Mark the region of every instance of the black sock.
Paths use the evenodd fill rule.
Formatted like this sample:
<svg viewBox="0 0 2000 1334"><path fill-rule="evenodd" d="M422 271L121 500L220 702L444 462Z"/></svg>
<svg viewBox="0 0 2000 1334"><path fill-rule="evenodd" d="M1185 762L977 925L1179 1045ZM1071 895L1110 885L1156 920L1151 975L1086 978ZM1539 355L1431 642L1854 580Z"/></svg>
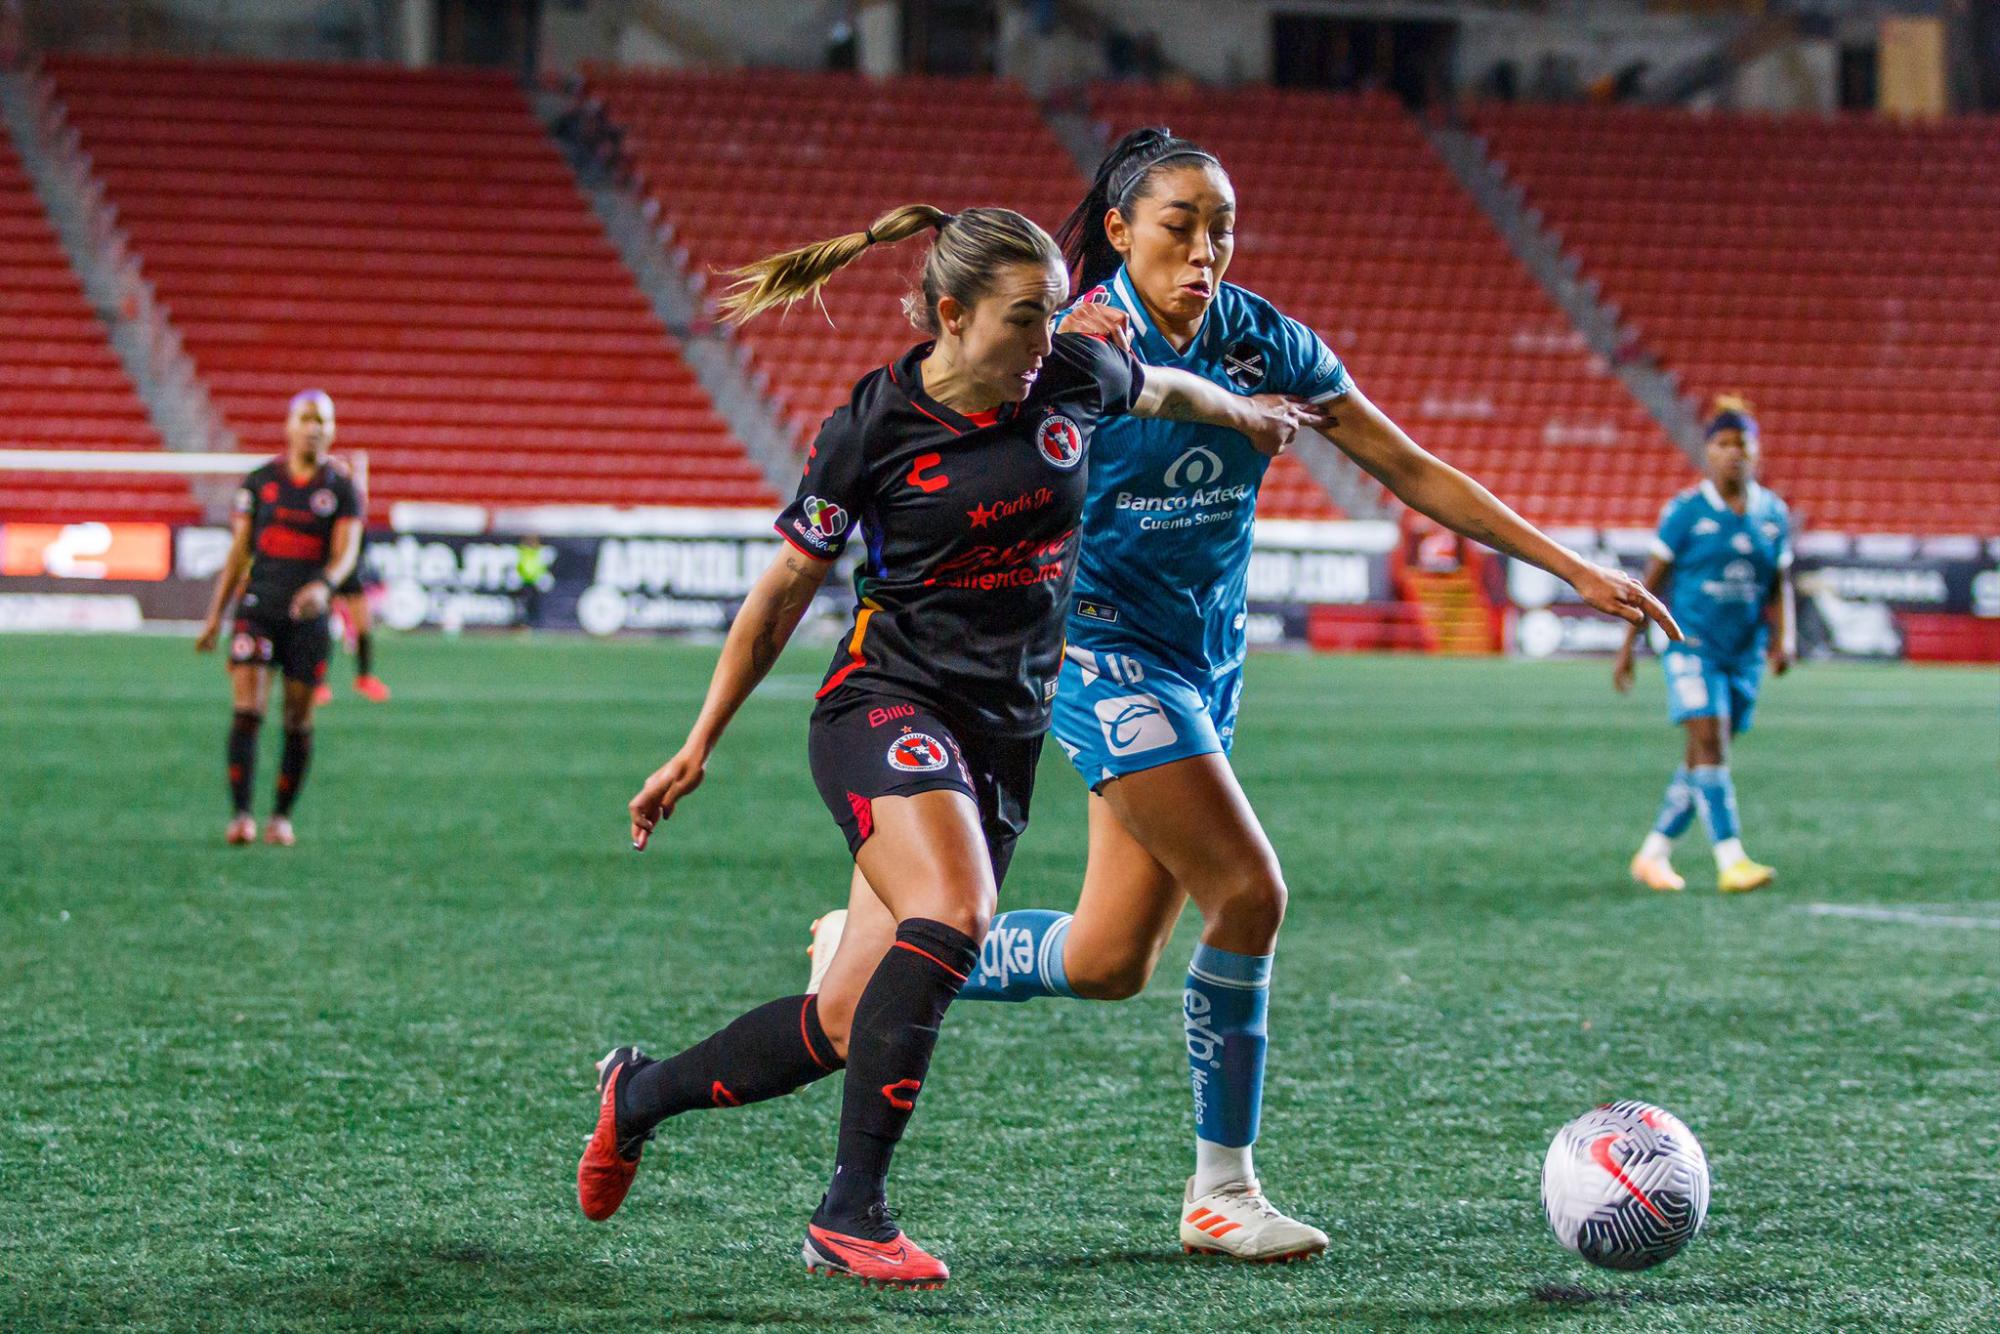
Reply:
<svg viewBox="0 0 2000 1334"><path fill-rule="evenodd" d="M372 676L372 631L363 630L356 633L356 677Z"/></svg>
<svg viewBox="0 0 2000 1334"><path fill-rule="evenodd" d="M227 744L227 771L234 812L243 815L251 810L251 796L261 715L248 710L236 710L233 716Z"/></svg>
<svg viewBox="0 0 2000 1334"><path fill-rule="evenodd" d="M803 995L774 1000L749 1012L678 1055L642 1068L620 1084L620 1126L629 1134L641 1134L669 1116L697 1108L742 1106L782 1096L837 1070L841 1065L820 1023L815 995Z"/></svg>
<svg viewBox="0 0 2000 1334"><path fill-rule="evenodd" d="M311 729L295 730L287 728L277 787L274 814L288 817L304 779L310 762L313 736Z"/></svg>
<svg viewBox="0 0 2000 1334"><path fill-rule="evenodd" d="M889 1162L914 1110L946 1010L978 960L978 943L960 931L934 920L914 918L901 923L894 943L865 987L853 1018L834 1178L814 1220L850 1233L875 1232L884 1240L895 1231L884 1214L870 1212L885 1201Z"/></svg>

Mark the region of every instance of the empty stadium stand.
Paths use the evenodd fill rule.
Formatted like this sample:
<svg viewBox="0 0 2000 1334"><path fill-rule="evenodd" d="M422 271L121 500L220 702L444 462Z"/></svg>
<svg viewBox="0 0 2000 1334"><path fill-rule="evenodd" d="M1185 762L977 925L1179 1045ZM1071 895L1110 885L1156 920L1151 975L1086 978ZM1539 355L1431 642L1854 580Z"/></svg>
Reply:
<svg viewBox="0 0 2000 1334"><path fill-rule="evenodd" d="M46 67L125 229L217 404L248 449L280 448L286 398L304 385L324 386L339 405L342 448L368 451L375 506L405 500L505 505L548 503L770 505L775 499L707 399L612 249L516 84L500 74L392 67L54 57Z"/></svg>
<svg viewBox="0 0 2000 1334"><path fill-rule="evenodd" d="M712 295L727 283L715 273L777 250L864 226L900 203L924 202L953 210L975 204L1004 204L1053 229L1081 197L1086 184L1027 96L1009 82L908 77L884 80L779 71L712 73L597 70L589 85L623 129L630 159L696 271L706 275ZM914 242L868 255L840 275L825 293L825 314L802 303L788 314L766 313L740 335L794 430L807 435L841 402L859 375L890 360L919 337L900 314L899 300L914 284L921 247ZM1267 481L1259 512L1276 517L1334 517L1338 511L1297 463L1281 458Z"/></svg>
<svg viewBox="0 0 2000 1334"><path fill-rule="evenodd" d="M1740 389L1758 406L1766 440L1765 477L1815 526L1853 531L1990 533L2000 527L2000 124L1987 118L1918 125L1872 119L1704 115L1675 110L1493 107L1477 110L1473 122L1514 179L1655 353L1705 403L1714 393Z"/></svg>
<svg viewBox="0 0 2000 1334"><path fill-rule="evenodd" d="M1241 204L1232 279L1261 292L1319 331L1347 361L1361 389L1423 445L1472 473L1524 512L1545 523L1615 525L1650 522L1663 495L1692 480L1689 464L1609 370L1596 362L1561 312L1511 254L1399 105L1387 95L1337 95L1264 89L1172 91L1129 84L1094 88L1092 108L1116 134L1145 123L1164 123L1217 153L1233 177Z"/></svg>
<svg viewBox="0 0 2000 1334"><path fill-rule="evenodd" d="M7 137L0 132L0 323L7 330L0 342L0 447L45 449L154 450L162 445L109 343L105 325L92 310ZM174 521L195 516L186 481L170 477L29 474L0 472L0 513L14 520L123 519Z"/></svg>

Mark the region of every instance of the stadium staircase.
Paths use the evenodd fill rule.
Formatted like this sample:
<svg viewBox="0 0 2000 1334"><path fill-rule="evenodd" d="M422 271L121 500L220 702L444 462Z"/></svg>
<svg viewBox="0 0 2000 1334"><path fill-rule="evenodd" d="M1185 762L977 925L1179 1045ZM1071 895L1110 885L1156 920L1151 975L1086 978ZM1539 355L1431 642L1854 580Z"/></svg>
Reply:
<svg viewBox="0 0 2000 1334"><path fill-rule="evenodd" d="M30 72L0 69L0 107L8 132L0 135L0 309L9 335L0 342L0 446L52 450L132 451L228 449L232 444L209 404L190 363L144 279L45 80ZM200 510L187 479L166 474L0 471L0 512L15 521L116 520L174 522L196 518Z"/></svg>
<svg viewBox="0 0 2000 1334"><path fill-rule="evenodd" d="M1757 406L1765 437L1764 476L1813 527L1859 532L1991 534L2000 522L2000 123L1988 118L1902 124L1869 118L1789 118L1642 108L1491 107L1476 109L1472 121L1496 157L1644 344L1700 404L1718 392L1741 391Z"/></svg>
<svg viewBox="0 0 2000 1334"><path fill-rule="evenodd" d="M895 205L922 201L952 210L981 203L1009 205L1053 230L1081 195L1087 183L1067 166L1071 158L1021 88L1005 81L906 77L887 79L769 70L715 73L591 70L587 86L622 130L624 150L640 191L657 210L681 265L700 285L711 316L719 271L821 236L861 228ZM863 373L892 359L917 338L900 313L900 298L913 284L916 247L883 248L854 263L826 291L823 311L807 305L763 316L738 334L759 383L775 402L799 448ZM1272 518L1332 518L1341 512L1301 465L1288 457L1273 467L1259 511Z"/></svg>
<svg viewBox="0 0 2000 1334"><path fill-rule="evenodd" d="M373 502L438 501L505 507L548 503L770 505L775 497L709 402L611 247L521 90L504 75L459 70L58 56L47 67L94 170L228 424L252 447L278 448L287 396L305 384L326 387L340 407L342 448L368 451Z"/></svg>
<svg viewBox="0 0 2000 1334"><path fill-rule="evenodd" d="M1421 444L1471 472L1534 519L1557 525L1624 526L1650 523L1661 500L1693 478L1688 461L1521 264L1398 103L1385 94L1342 95L1269 89L1236 89L1229 96L1120 84L1094 88L1093 109L1114 135L1145 123L1163 123L1216 151L1233 174L1243 205L1233 277L1319 330L1352 366L1359 386Z"/></svg>

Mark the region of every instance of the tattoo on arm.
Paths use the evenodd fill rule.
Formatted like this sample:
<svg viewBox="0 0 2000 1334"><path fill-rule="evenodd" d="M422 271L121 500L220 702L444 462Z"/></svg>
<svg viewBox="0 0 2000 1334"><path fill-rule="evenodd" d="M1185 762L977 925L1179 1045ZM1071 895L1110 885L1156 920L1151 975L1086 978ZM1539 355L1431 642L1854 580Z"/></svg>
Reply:
<svg viewBox="0 0 2000 1334"><path fill-rule="evenodd" d="M1159 419L1184 422L1200 420L1196 408L1187 396L1179 392L1170 390L1163 395L1157 415Z"/></svg>

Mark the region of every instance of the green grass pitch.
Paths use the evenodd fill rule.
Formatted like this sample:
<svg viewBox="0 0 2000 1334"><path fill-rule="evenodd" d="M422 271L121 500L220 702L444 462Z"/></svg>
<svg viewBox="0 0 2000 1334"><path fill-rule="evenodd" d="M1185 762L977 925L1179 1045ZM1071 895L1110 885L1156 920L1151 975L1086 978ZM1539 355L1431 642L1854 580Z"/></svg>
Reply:
<svg viewBox="0 0 2000 1334"><path fill-rule="evenodd" d="M1177 995L1192 917L1148 993L1123 1005L962 1006L954 1010L895 1182L904 1222L955 1270L945 1292L879 1295L804 1275L797 1245L830 1163L838 1079L774 1104L669 1122L617 1219L594 1226L574 1206L573 1164L594 1115L590 1062L618 1040L668 1053L756 1002L800 989L808 920L840 899L848 864L804 769L804 725L823 650L796 651L745 711L698 793L644 858L626 847L623 802L686 728L713 650L657 644L392 638L380 656L397 698L378 708L345 693L323 716L296 850L223 847L224 674L178 639L0 638L0 1327L849 1328L914 1319L922 1329L1995 1329L2000 1316L2000 675L1976 671L1812 665L1766 688L1759 725L1735 757L1749 848L1781 869L1773 892L1718 897L1699 832L1682 849L1688 894L1638 892L1623 870L1675 758L1655 670L1621 700L1602 665L1271 656L1253 661L1236 759L1286 864L1293 900L1279 955L1261 1169L1275 1199L1333 1234L1322 1262L1261 1270L1183 1258L1171 1225L1191 1146ZM1707 1230L1680 1258L1638 1276L1596 1272L1559 1249L1539 1216L1538 1164L1559 1123L1611 1096L1647 1097L1682 1115L1706 1143L1716 1183ZM1069 906L1080 871L1082 788L1053 747L1005 904ZM1904 910L1901 920L1814 914L1816 903ZM257 780L263 809L277 762L273 722Z"/></svg>

